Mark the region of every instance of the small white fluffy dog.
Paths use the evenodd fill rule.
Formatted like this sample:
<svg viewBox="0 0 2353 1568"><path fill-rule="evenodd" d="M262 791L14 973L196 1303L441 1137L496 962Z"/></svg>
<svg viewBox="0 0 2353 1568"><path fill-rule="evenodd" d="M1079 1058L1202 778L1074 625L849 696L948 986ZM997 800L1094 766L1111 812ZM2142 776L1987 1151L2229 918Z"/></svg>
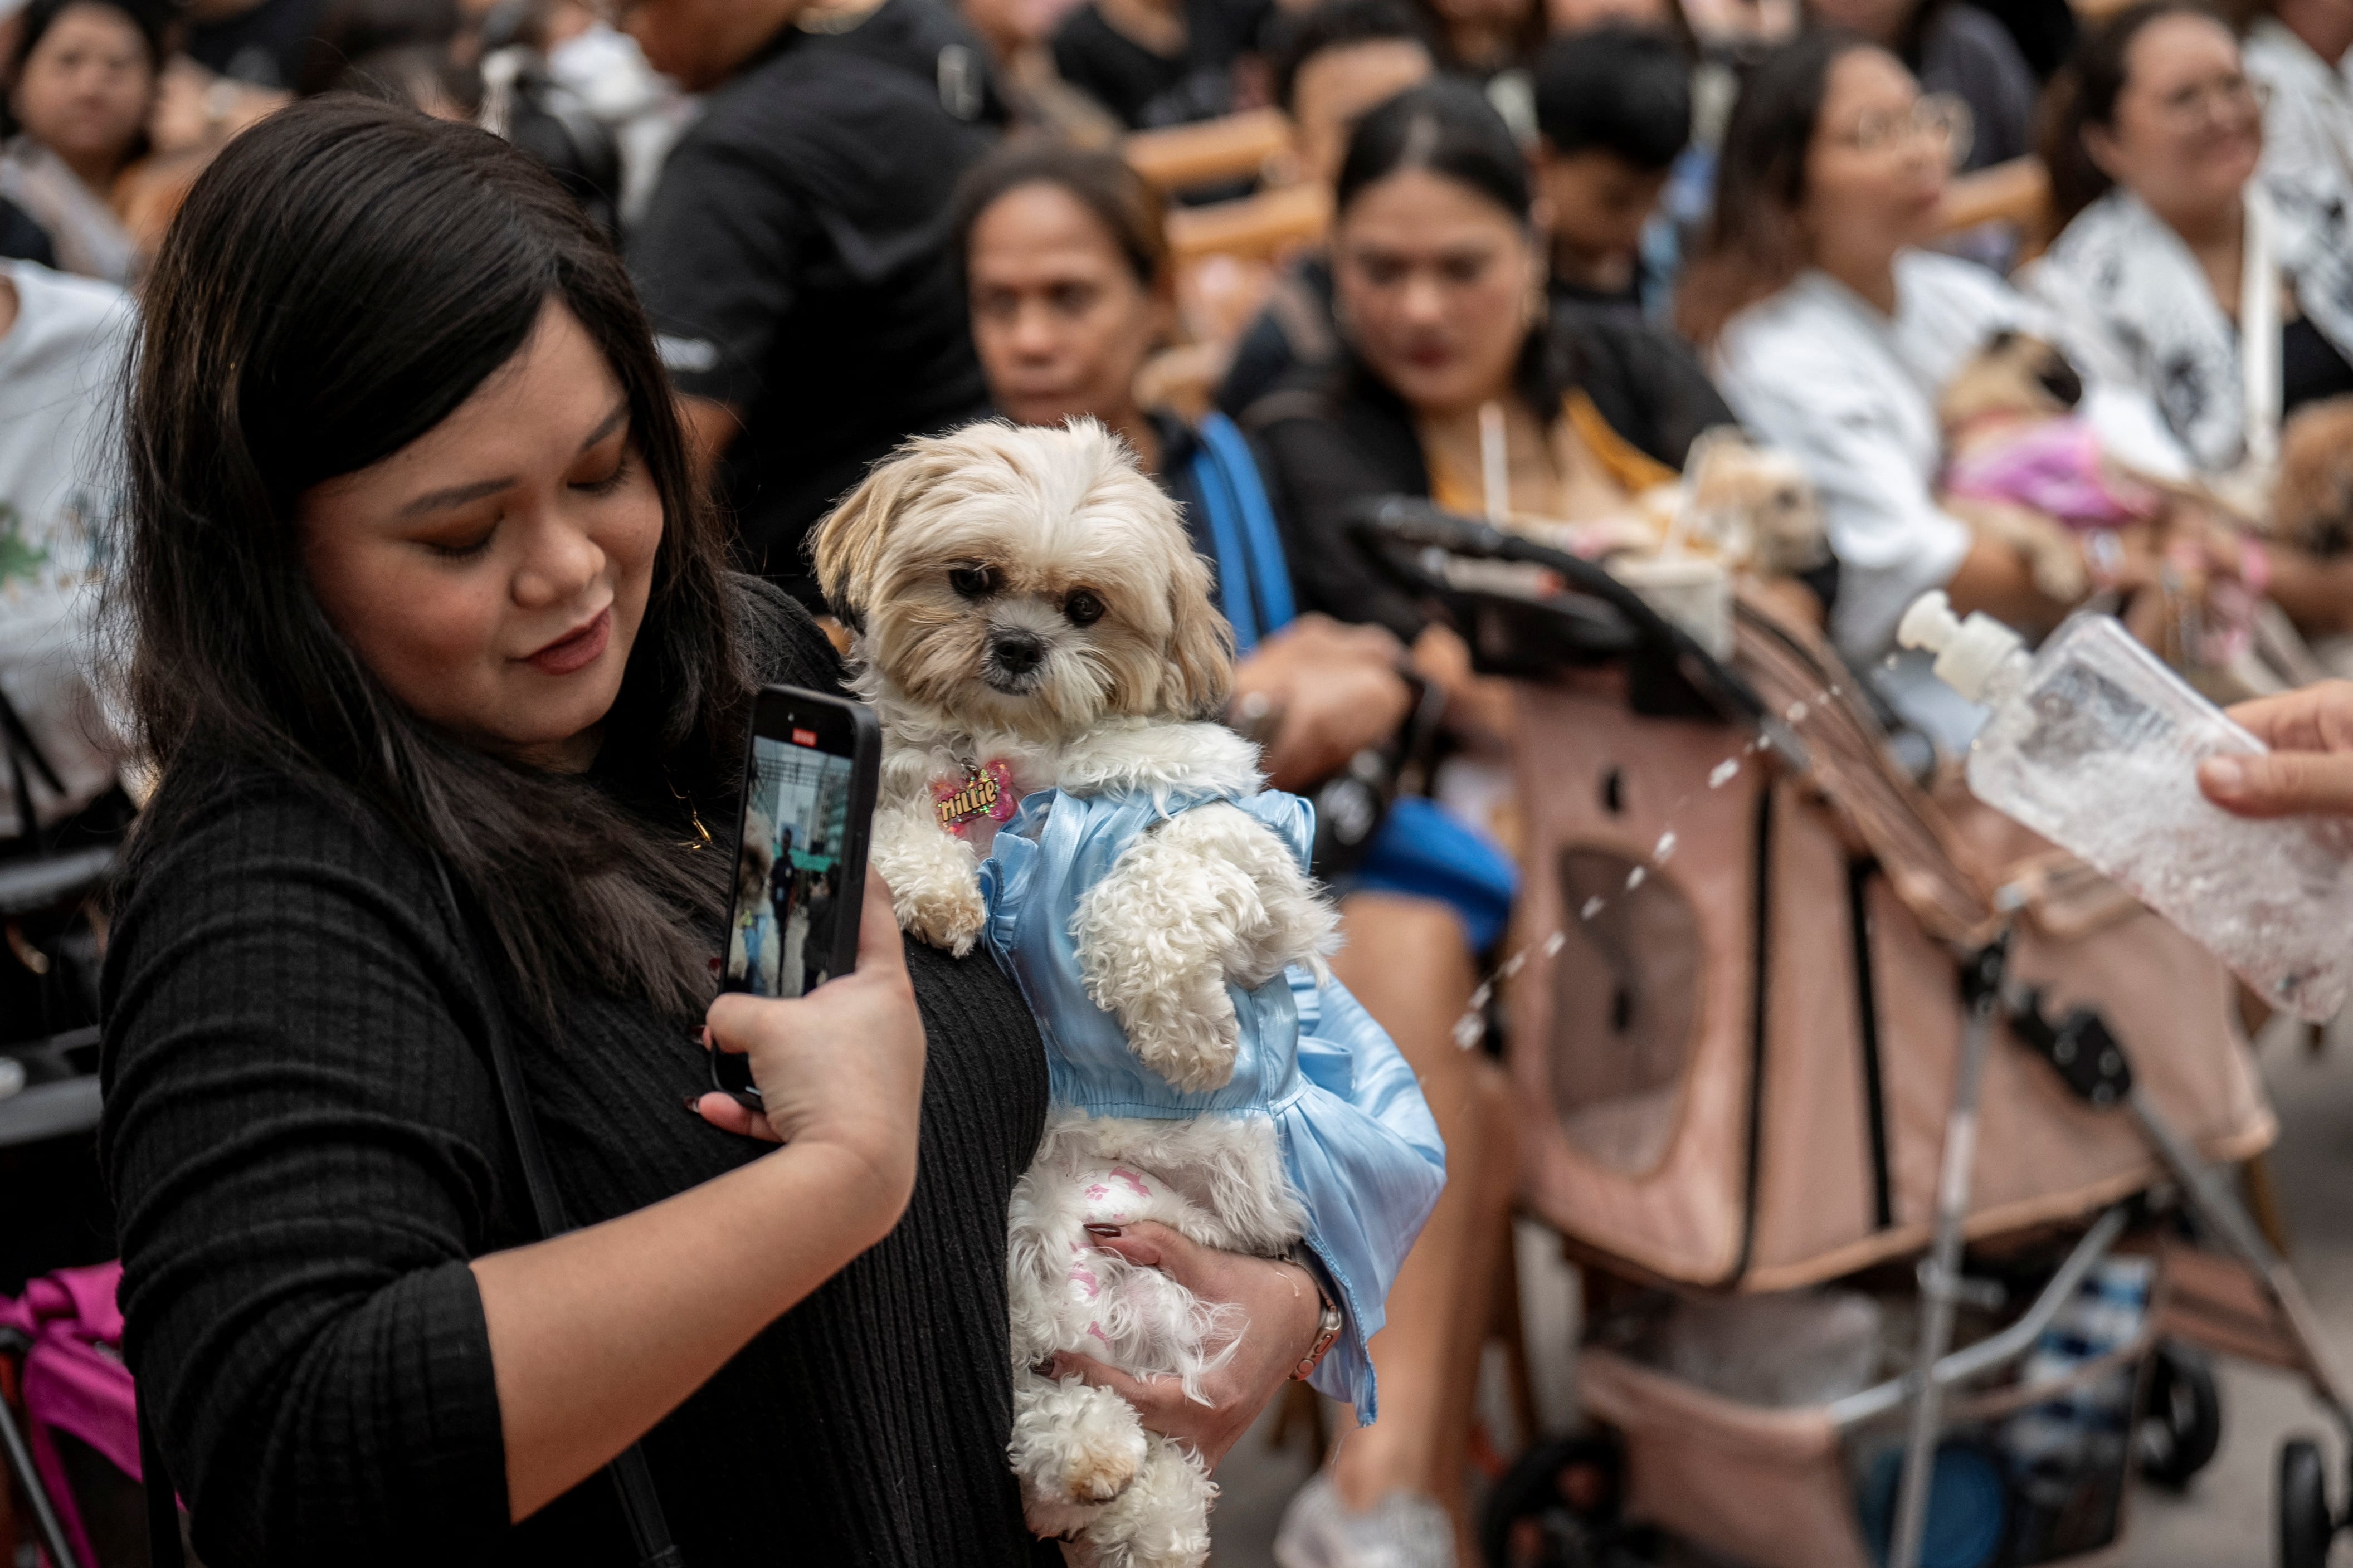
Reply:
<svg viewBox="0 0 2353 1568"><path fill-rule="evenodd" d="M1129 795L1243 797L1259 792L1255 749L1216 722L1230 687L1231 633L1209 602L1209 580L1167 500L1104 427L1084 418L1057 430L985 423L902 447L826 521L814 543L819 581L853 628L853 682L878 713L885 742L871 859L892 887L902 928L960 955L983 933L979 861L1018 794L1053 788L1065 797ZM1085 1225L1157 1220L1208 1246L1273 1257L1302 1238L1307 1215L1287 1183L1271 1121L1245 1113L1158 1120L1101 1117L1059 1103L1012 1202L1009 1282L1016 1414L1010 1453L1032 1529L1072 1540L1109 1568L1195 1565L1206 1559L1212 1485L1198 1455L1146 1431L1116 1394L1042 1371L1058 1351L1082 1352L1135 1374L1181 1377L1189 1393L1230 1353L1242 1324L1157 1272L1093 1249ZM1223 797L1163 816L1123 848L1070 919L1085 998L1117 1020L1149 1093L1216 1089L1231 1079L1242 1030L1228 984L1250 992L1330 950L1335 918L1281 838Z"/></svg>

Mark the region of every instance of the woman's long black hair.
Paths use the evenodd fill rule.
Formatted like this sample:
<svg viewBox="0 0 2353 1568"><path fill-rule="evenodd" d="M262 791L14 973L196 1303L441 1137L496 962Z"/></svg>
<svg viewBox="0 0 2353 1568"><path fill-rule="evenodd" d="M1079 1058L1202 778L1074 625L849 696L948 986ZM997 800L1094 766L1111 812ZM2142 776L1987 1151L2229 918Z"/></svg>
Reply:
<svg viewBox="0 0 2353 1568"><path fill-rule="evenodd" d="M134 868L230 782L259 767L364 803L445 859L496 937L532 1009L544 1019L564 990L588 984L689 1013L705 999L726 869L698 832L732 795L751 681L730 625L718 527L692 477L670 391L627 271L605 237L533 160L486 132L357 98L323 98L289 107L231 142L199 178L164 239L149 284L125 416L127 531L108 589L139 741L164 779L133 844ZM434 427L522 347L551 300L576 318L626 390L635 443L659 491L665 519L646 612L591 775L571 778L497 759L430 727L396 700L340 637L314 598L301 560L296 509L305 489L385 458Z"/></svg>
<svg viewBox="0 0 2353 1568"><path fill-rule="evenodd" d="M1677 324L1688 340L1704 346L1712 344L1732 316L1780 289L1804 271L1808 258L1798 216L1807 197L1805 166L1837 60L1854 50L1877 47L1858 35L1831 28L1807 32L1767 57L1742 89L1724 133L1714 211L1677 296Z"/></svg>

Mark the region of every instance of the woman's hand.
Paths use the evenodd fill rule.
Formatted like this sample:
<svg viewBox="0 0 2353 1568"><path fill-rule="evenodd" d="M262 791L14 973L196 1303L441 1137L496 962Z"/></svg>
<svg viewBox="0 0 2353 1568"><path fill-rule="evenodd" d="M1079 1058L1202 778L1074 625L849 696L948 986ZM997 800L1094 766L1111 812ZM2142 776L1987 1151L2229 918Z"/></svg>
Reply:
<svg viewBox="0 0 2353 1568"><path fill-rule="evenodd" d="M913 1186L925 1047L923 1024L913 994L888 885L871 868L866 879L856 968L797 999L774 999L733 993L716 998L707 1015L707 1034L715 1048L746 1053L765 1107L765 1116L714 1090L701 1097L696 1108L707 1121L728 1131L800 1146L834 1145L867 1163L901 1204Z"/></svg>
<svg viewBox="0 0 2353 1568"><path fill-rule="evenodd" d="M1189 1401L1174 1377L1136 1378L1086 1356L1065 1352L1055 1357L1055 1375L1073 1375L1117 1394L1137 1410L1145 1426L1182 1442L1200 1454L1212 1468L1242 1436L1313 1347L1322 1321L1322 1300L1314 1279L1299 1265L1208 1248L1158 1223L1141 1222L1098 1239L1098 1247L1144 1267L1155 1267L1205 1300L1232 1302L1247 1313L1247 1323L1232 1358L1202 1384L1208 1405Z"/></svg>
<svg viewBox="0 0 2353 1568"><path fill-rule="evenodd" d="M925 1044L886 884L871 871L866 881L857 969L796 1000L723 995L709 1009L709 1033L719 1047L748 1052L767 1114L747 1113L725 1094L704 1095L696 1109L714 1124L786 1145L653 1205L548 1240L474 1258L503 1428L510 1516L519 1521L593 1473L691 1394L764 1328L893 1228L913 1189Z"/></svg>
<svg viewBox="0 0 2353 1568"><path fill-rule="evenodd" d="M2263 817L2311 814L2353 816L2353 682L2333 680L2232 707L2228 715L2272 748L2269 754L2210 758L2199 767L2200 786L2216 805L2241 816Z"/></svg>
<svg viewBox="0 0 2353 1568"><path fill-rule="evenodd" d="M1489 751L1508 748L1514 729L1514 703L1509 682L1478 674L1473 668L1471 650L1460 635L1448 626L1435 622L1426 626L1412 647L1412 664L1417 673L1447 692L1446 725L1458 739Z"/></svg>
<svg viewBox="0 0 2353 1568"><path fill-rule="evenodd" d="M1280 714L1277 728L1264 747L1264 763L1275 787L1302 793L1337 771L1361 749L1380 744L1395 732L1411 710L1412 691L1397 668L1402 648L1392 635L1379 626L1346 626L1312 612L1267 639L1236 669L1234 707L1243 711L1258 704Z"/></svg>

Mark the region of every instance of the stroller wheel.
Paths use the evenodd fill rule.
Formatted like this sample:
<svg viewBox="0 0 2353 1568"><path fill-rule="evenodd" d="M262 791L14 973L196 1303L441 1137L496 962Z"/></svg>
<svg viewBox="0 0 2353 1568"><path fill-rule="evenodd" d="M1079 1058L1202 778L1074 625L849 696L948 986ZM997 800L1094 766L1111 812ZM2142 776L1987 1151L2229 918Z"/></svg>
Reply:
<svg viewBox="0 0 2353 1568"><path fill-rule="evenodd" d="M2221 1430L2221 1402L2210 1359L2200 1352L2168 1341L2158 1344L2152 1356L2145 1409L2135 1436L2139 1473L2156 1484L2179 1491L2211 1460L2219 1447Z"/></svg>
<svg viewBox="0 0 2353 1568"><path fill-rule="evenodd" d="M2278 1513L2278 1568L2325 1568L2335 1528L2327 1494L2324 1463L2318 1446L2307 1438L2295 1438L2284 1443L2280 1450L2276 1507Z"/></svg>
<svg viewBox="0 0 2353 1568"><path fill-rule="evenodd" d="M1600 1568L1616 1562L1623 1460L1618 1443L1607 1436L1580 1436L1542 1443L1524 1455L1494 1486L1481 1517L1481 1544L1488 1568Z"/></svg>

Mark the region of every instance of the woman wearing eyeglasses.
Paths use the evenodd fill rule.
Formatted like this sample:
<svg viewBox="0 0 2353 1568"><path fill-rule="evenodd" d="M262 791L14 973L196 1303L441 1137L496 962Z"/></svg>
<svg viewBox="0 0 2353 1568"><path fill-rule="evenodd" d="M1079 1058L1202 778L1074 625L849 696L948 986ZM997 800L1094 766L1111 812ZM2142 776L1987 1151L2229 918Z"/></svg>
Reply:
<svg viewBox="0 0 2353 1568"><path fill-rule="evenodd" d="M2073 345L2087 374L2141 387L2202 477L2223 496L2259 514L2267 505L2282 418L2310 401L2353 393L2353 244L2346 202L2332 184L2315 197L2254 176L2264 152L2264 93L2244 68L2237 41L2211 12L2184 0L2143 0L2087 37L2055 85L2045 150L2063 231L2044 258L2021 274L2021 285L2081 330ZM2269 595L2316 642L2353 631L2353 559L2317 559L2274 540L2256 548Z"/></svg>
<svg viewBox="0 0 2353 1568"><path fill-rule="evenodd" d="M1935 489L1943 452L1935 399L1954 373L2000 328L2058 335L2046 315L1984 268L1927 251L1949 172L1967 139L1967 114L1954 100L1924 95L1894 55L1850 33L1808 34L1766 60L1744 89L1725 133L1715 214L1678 301L1682 327L1714 353L1718 384L1748 428L1799 458L1818 486L1840 574L1830 630L1857 666L1871 668L1906 719L1943 742L1960 744L1974 716L1910 657L1883 668L1901 613L1918 593L1941 586L1957 605L2027 627L2051 626L2068 609L2037 591L2018 552L1978 536L1940 507ZM2110 442L2161 468L2180 463L2146 407L2095 388L2086 403Z"/></svg>
<svg viewBox="0 0 2353 1568"><path fill-rule="evenodd" d="M2208 10L2182 0L2144 0L2088 37L2059 82L2045 151L2063 231L2025 285L2054 308L2093 327L2086 344L2104 374L2144 385L2200 469L2261 494L2281 416L2305 402L2353 391L2353 254L2348 254L2341 203L2279 205L2253 177L2263 151L2263 106L2231 32Z"/></svg>

